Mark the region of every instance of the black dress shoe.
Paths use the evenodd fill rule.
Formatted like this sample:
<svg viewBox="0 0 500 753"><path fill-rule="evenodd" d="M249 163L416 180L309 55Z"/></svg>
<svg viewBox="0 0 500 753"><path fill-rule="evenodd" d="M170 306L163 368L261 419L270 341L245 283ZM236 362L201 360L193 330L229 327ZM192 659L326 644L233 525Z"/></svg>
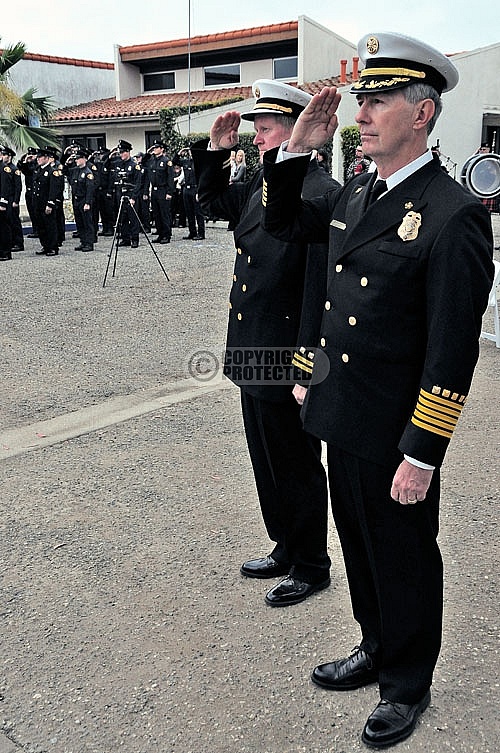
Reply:
<svg viewBox="0 0 500 753"><path fill-rule="evenodd" d="M247 577L262 578L260 579L279 577L288 574L290 566L276 561L271 555L265 557L247 561L241 566L240 570L241 574Z"/></svg>
<svg viewBox="0 0 500 753"><path fill-rule="evenodd" d="M429 705L431 698L431 694L428 690L424 697L417 704L403 704L382 699L369 717L362 732L362 741L370 747L379 748L387 747L404 740L411 735L415 728L419 716Z"/></svg>
<svg viewBox="0 0 500 753"><path fill-rule="evenodd" d="M81 244L79 245L75 247L74 246L74 250L81 250L79 251L83 250L83 245Z"/></svg>
<svg viewBox="0 0 500 753"><path fill-rule="evenodd" d="M372 683L376 682L378 678L378 672L375 667L373 659L361 648L355 647L353 653L347 658L317 666L313 671L311 680L312 679L314 683L324 688L340 691L345 690L353 690Z"/></svg>
<svg viewBox="0 0 500 753"><path fill-rule="evenodd" d="M11 248L12 253L13 252L24 251L24 246L16 245Z"/></svg>
<svg viewBox="0 0 500 753"><path fill-rule="evenodd" d="M194 240L195 236L189 235L187 236L183 236L182 239L185 240Z"/></svg>
<svg viewBox="0 0 500 753"><path fill-rule="evenodd" d="M192 238L192 239L196 241L203 240L205 239L205 236L203 235L197 235Z"/></svg>
<svg viewBox="0 0 500 753"><path fill-rule="evenodd" d="M131 244L131 248L138 248L139 244L138 240L132 240L130 246Z"/></svg>
<svg viewBox="0 0 500 753"><path fill-rule="evenodd" d="M159 241L160 244L168 244L170 243L170 239L168 238L164 238Z"/></svg>
<svg viewBox="0 0 500 753"><path fill-rule="evenodd" d="M35 251L36 256L37 255L46 255L46 253L47 253L45 249L39 249L41 250Z"/></svg>
<svg viewBox="0 0 500 753"><path fill-rule="evenodd" d="M289 575L270 590L265 596L265 600L268 605L274 607L283 607L300 603L316 592L327 588L331 582L329 577L325 580L316 584L309 584L295 578L291 575Z"/></svg>
<svg viewBox="0 0 500 753"><path fill-rule="evenodd" d="M123 247L129 247L131 244L130 240L121 240L120 242L119 240L118 246Z"/></svg>

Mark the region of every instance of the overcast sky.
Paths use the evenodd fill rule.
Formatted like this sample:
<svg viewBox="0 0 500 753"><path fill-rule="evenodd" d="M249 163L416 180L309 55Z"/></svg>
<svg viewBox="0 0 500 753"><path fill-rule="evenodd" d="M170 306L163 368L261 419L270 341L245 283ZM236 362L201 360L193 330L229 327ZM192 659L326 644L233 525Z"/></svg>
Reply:
<svg viewBox="0 0 500 753"><path fill-rule="evenodd" d="M134 45L207 34L295 20L301 15L306 15L354 43L366 33L377 31L395 31L419 38L447 53L459 52L500 42L500 4L494 0L419 0L410 5L399 0L359 0L355 3L348 0L257 0L222 2L218 0L101 0L90 0L77 4L67 0L53 0L48 4L35 0L3 0L0 21L0 47L21 41L26 44L29 52L107 62L114 62L114 45Z"/></svg>

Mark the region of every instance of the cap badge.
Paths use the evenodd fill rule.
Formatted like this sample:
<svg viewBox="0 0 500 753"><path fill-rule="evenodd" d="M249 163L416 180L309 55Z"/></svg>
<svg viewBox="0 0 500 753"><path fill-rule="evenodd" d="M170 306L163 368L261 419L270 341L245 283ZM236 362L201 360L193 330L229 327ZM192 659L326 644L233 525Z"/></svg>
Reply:
<svg viewBox="0 0 500 753"><path fill-rule="evenodd" d="M370 55L373 55L377 53L379 49L379 43L378 39L374 36L372 36L367 39L366 45L367 51Z"/></svg>
<svg viewBox="0 0 500 753"><path fill-rule="evenodd" d="M421 215L422 214L410 211L405 216L397 232L399 237L405 242L417 239L422 220Z"/></svg>
<svg viewBox="0 0 500 753"><path fill-rule="evenodd" d="M256 98L260 98L261 92L259 87L255 87L255 94Z"/></svg>

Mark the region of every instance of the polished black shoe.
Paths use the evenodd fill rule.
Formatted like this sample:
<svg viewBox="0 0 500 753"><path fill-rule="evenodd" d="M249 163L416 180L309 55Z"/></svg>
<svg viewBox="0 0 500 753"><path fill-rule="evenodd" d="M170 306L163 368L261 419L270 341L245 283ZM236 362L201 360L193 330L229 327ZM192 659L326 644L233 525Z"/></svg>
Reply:
<svg viewBox="0 0 500 753"><path fill-rule="evenodd" d="M278 577L288 574L290 566L278 562L270 555L265 557L247 561L241 566L240 570L241 574L247 577L258 578L264 579Z"/></svg>
<svg viewBox="0 0 500 753"><path fill-rule="evenodd" d="M25 251L24 250L24 246L16 245L11 248L12 253L13 252Z"/></svg>
<svg viewBox="0 0 500 753"><path fill-rule="evenodd" d="M195 238L195 236L189 235L187 236L183 236L182 239L185 240L194 240Z"/></svg>
<svg viewBox="0 0 500 753"><path fill-rule="evenodd" d="M37 238L40 236L36 233L31 233L26 235L27 238Z"/></svg>
<svg viewBox="0 0 500 753"><path fill-rule="evenodd" d="M131 246L131 242L128 240L120 240L118 244L119 247L127 247Z"/></svg>
<svg viewBox="0 0 500 753"><path fill-rule="evenodd" d="M203 235L197 235L192 238L194 241L205 240L205 236Z"/></svg>
<svg viewBox="0 0 500 753"><path fill-rule="evenodd" d="M317 666L313 671L311 679L316 684L324 688L338 691L349 690L353 690L372 683L376 682L378 678L378 673L373 660L362 648L355 647L352 654L347 658L324 664Z"/></svg>
<svg viewBox="0 0 500 753"><path fill-rule="evenodd" d="M87 246L82 246L80 250L83 252L89 252L93 251L93 246L89 246L91 245Z"/></svg>
<svg viewBox="0 0 500 753"><path fill-rule="evenodd" d="M81 244L79 245L75 247L74 246L74 250L80 251L83 250L83 245Z"/></svg>
<svg viewBox="0 0 500 753"><path fill-rule="evenodd" d="M170 239L168 238L164 238L159 241L160 244L168 244L170 243Z"/></svg>
<svg viewBox="0 0 500 753"><path fill-rule="evenodd" d="M290 575L289 575L271 589L265 596L265 600L268 605L274 607L283 607L297 604L303 601L313 594L328 587L331 581L329 577L325 580L316 584L312 584L306 583Z"/></svg>
<svg viewBox="0 0 500 753"><path fill-rule="evenodd" d="M131 244L131 248L138 248L139 244L138 240L132 240L130 246Z"/></svg>
<svg viewBox="0 0 500 753"><path fill-rule="evenodd" d="M379 748L388 747L406 739L411 735L415 728L418 718L429 705L431 698L431 694L429 690L418 703L409 705L390 701L382 699L369 717L362 732L362 741L370 747Z"/></svg>
<svg viewBox="0 0 500 753"><path fill-rule="evenodd" d="M4 254L0 255L0 261L12 260L11 252L6 253L8 254Z"/></svg>
<svg viewBox="0 0 500 753"><path fill-rule="evenodd" d="M57 248L55 249L51 249L46 251L45 254L47 256L57 256L59 252Z"/></svg>
<svg viewBox="0 0 500 753"><path fill-rule="evenodd" d="M41 250L35 251L36 256L37 255L46 255L46 253L47 253L45 249L39 249Z"/></svg>

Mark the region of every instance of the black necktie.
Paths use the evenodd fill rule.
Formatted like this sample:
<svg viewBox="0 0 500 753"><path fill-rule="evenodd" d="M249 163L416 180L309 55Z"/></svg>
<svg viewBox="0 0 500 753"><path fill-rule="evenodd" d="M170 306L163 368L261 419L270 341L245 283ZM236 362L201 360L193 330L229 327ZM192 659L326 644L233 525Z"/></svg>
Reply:
<svg viewBox="0 0 500 753"><path fill-rule="evenodd" d="M378 179L375 182L370 193L369 200L369 204L370 204L377 200L379 196L387 190L387 185L385 180Z"/></svg>

